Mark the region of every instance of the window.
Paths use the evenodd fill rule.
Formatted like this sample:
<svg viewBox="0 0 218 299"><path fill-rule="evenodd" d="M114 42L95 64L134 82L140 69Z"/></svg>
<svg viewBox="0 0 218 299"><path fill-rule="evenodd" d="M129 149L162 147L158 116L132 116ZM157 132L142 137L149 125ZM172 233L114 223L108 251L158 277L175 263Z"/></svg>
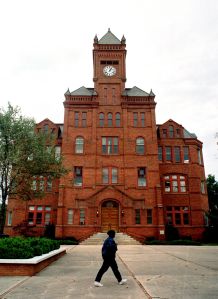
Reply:
<svg viewBox="0 0 218 299"><path fill-rule="evenodd" d="M82 112L82 127L86 127L87 125L87 112Z"/></svg>
<svg viewBox="0 0 218 299"><path fill-rule="evenodd" d="M141 122L141 126L144 127L145 127L145 113L143 112L141 113L140 114Z"/></svg>
<svg viewBox="0 0 218 299"><path fill-rule="evenodd" d="M75 153L80 154L82 154L84 151L84 141L83 137L77 137L75 143Z"/></svg>
<svg viewBox="0 0 218 299"><path fill-rule="evenodd" d="M38 206L36 210L37 210L36 215L36 224L42 224L42 213L43 207L42 206Z"/></svg>
<svg viewBox="0 0 218 299"><path fill-rule="evenodd" d="M179 175L166 175L168 176L164 176L164 190L165 192L169 192L178 193L178 192L182 193L186 192L186 180L185 176Z"/></svg>
<svg viewBox="0 0 218 299"><path fill-rule="evenodd" d="M146 212L147 216L146 214L147 218L147 224L152 224L152 209L147 209Z"/></svg>
<svg viewBox="0 0 218 299"><path fill-rule="evenodd" d="M180 162L181 162L180 147L174 147L174 156L175 162L179 163Z"/></svg>
<svg viewBox="0 0 218 299"><path fill-rule="evenodd" d="M32 186L32 190L35 191L37 190L37 180L36 176L33 177Z"/></svg>
<svg viewBox="0 0 218 299"><path fill-rule="evenodd" d="M52 178L50 176L46 178L47 177L39 176L40 177L35 176L33 177L32 186L32 191L36 192L38 191L42 192L46 191L47 192L51 192L52 190Z"/></svg>
<svg viewBox="0 0 218 299"><path fill-rule="evenodd" d="M174 137L174 127L173 126L169 126L169 137L172 138Z"/></svg>
<svg viewBox="0 0 218 299"><path fill-rule="evenodd" d="M102 137L102 153L105 154L109 154L107 155L114 154L118 154L118 137Z"/></svg>
<svg viewBox="0 0 218 299"><path fill-rule="evenodd" d="M58 161L60 159L61 153L61 147L59 146L55 146L55 157Z"/></svg>
<svg viewBox="0 0 218 299"><path fill-rule="evenodd" d="M136 139L136 153L139 154L144 154L144 138L142 138L140 137Z"/></svg>
<svg viewBox="0 0 218 299"><path fill-rule="evenodd" d="M180 129L177 128L176 131L176 136L177 138L180 137Z"/></svg>
<svg viewBox="0 0 218 299"><path fill-rule="evenodd" d="M163 161L163 148L160 146L158 146L158 159L159 161Z"/></svg>
<svg viewBox="0 0 218 299"><path fill-rule="evenodd" d="M79 112L75 112L74 115L74 126L77 127L79 126Z"/></svg>
<svg viewBox="0 0 218 299"><path fill-rule="evenodd" d="M33 212L29 212L28 215L28 223L29 225L33 225L34 223L34 213Z"/></svg>
<svg viewBox="0 0 218 299"><path fill-rule="evenodd" d="M52 190L52 178L49 176L47 179L46 190L47 192L51 192Z"/></svg>
<svg viewBox="0 0 218 299"><path fill-rule="evenodd" d="M46 206L45 209L45 215L44 213L45 217L44 220L45 218L45 223L46 225L50 223L51 219L51 207L50 206Z"/></svg>
<svg viewBox="0 0 218 299"><path fill-rule="evenodd" d="M103 60L99 63L105 65L109 64L107 65L113 65L111 64L115 65L118 65L119 63L119 61L117 60L113 60L107 61Z"/></svg>
<svg viewBox="0 0 218 299"><path fill-rule="evenodd" d="M43 130L44 134L48 134L49 130L49 127L46 123L43 127Z"/></svg>
<svg viewBox="0 0 218 299"><path fill-rule="evenodd" d="M133 114L133 126L136 127L138 126L138 114L139 113L135 112Z"/></svg>
<svg viewBox="0 0 218 299"><path fill-rule="evenodd" d="M69 224L73 224L73 209L68 209L68 214L67 223Z"/></svg>
<svg viewBox="0 0 218 299"><path fill-rule="evenodd" d="M145 187L146 185L146 169L145 167L142 167L138 168L138 186L141 187Z"/></svg>
<svg viewBox="0 0 218 299"><path fill-rule="evenodd" d="M100 127L104 127L104 113L100 113L99 116L99 123Z"/></svg>
<svg viewBox="0 0 218 299"><path fill-rule="evenodd" d="M85 223L85 210L84 209L80 209L80 225L84 225Z"/></svg>
<svg viewBox="0 0 218 299"><path fill-rule="evenodd" d="M8 225L11 226L12 224L12 211L9 211L8 214Z"/></svg>
<svg viewBox="0 0 218 299"><path fill-rule="evenodd" d="M140 210L141 209L135 209L135 224L140 224L141 223Z"/></svg>
<svg viewBox="0 0 218 299"><path fill-rule="evenodd" d="M50 206L29 206L28 211L29 209L28 216L28 224L31 225L45 225L50 223L51 221L51 216L52 210Z"/></svg>
<svg viewBox="0 0 218 299"><path fill-rule="evenodd" d="M171 148L172 147L165 147L166 155L166 161L172 161Z"/></svg>
<svg viewBox="0 0 218 299"><path fill-rule="evenodd" d="M117 168L112 168L112 184L116 184L118 181L118 172Z"/></svg>
<svg viewBox="0 0 218 299"><path fill-rule="evenodd" d="M82 186L82 167L75 166L74 169L74 186Z"/></svg>
<svg viewBox="0 0 218 299"><path fill-rule="evenodd" d="M44 184L45 186L44 178L45 177L41 176L39 178L39 189L40 191L44 191Z"/></svg>
<svg viewBox="0 0 218 299"><path fill-rule="evenodd" d="M107 168L103 168L102 171L102 180L103 184L108 184L109 182L109 169Z"/></svg>
<svg viewBox="0 0 218 299"><path fill-rule="evenodd" d="M201 193L204 194L205 194L205 182L203 181L201 181Z"/></svg>
<svg viewBox="0 0 218 299"><path fill-rule="evenodd" d="M167 130L165 129L162 130L163 138L167 138Z"/></svg>
<svg viewBox="0 0 218 299"><path fill-rule="evenodd" d="M106 168L104 167L102 170L102 183L105 184L109 184L109 183L113 184L117 184L118 182L118 169L114 167L110 168L112 167Z"/></svg>
<svg viewBox="0 0 218 299"><path fill-rule="evenodd" d="M108 113L107 118L108 116L108 127L112 127L113 125L113 118L112 113Z"/></svg>
<svg viewBox="0 0 218 299"><path fill-rule="evenodd" d="M202 158L201 151L198 147L197 151L198 157L198 162L201 166L202 162Z"/></svg>
<svg viewBox="0 0 218 299"><path fill-rule="evenodd" d="M115 119L116 125L116 127L120 127L121 125L121 118L120 113L116 113Z"/></svg>
<svg viewBox="0 0 218 299"><path fill-rule="evenodd" d="M187 207L182 207L179 206L175 207L167 207L166 210L166 220L167 224L174 225L189 225L190 221L189 220L189 208Z"/></svg>
<svg viewBox="0 0 218 299"><path fill-rule="evenodd" d="M189 148L190 147L186 146L184 148L183 146L184 159L184 163L189 163Z"/></svg>

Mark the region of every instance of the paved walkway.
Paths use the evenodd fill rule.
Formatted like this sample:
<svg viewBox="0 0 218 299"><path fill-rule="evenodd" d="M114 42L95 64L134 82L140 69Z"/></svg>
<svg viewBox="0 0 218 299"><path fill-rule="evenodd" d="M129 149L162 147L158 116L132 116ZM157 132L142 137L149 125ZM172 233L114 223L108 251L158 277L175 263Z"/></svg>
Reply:
<svg viewBox="0 0 218 299"><path fill-rule="evenodd" d="M88 298L105 299L109 298L118 299L141 299L139 298L156 299L213 299L218 298L218 246L162 246L122 245L118 246L117 262L121 273L129 282L125 285L118 285L110 269L103 277L102 282L104 286L99 288L93 287L93 282L96 274L102 262L100 253L101 245L81 245L68 248L67 254L33 277L0 277L0 298L9 299L25 299L29 298L34 299L67 299L74 298L78 299Z"/></svg>

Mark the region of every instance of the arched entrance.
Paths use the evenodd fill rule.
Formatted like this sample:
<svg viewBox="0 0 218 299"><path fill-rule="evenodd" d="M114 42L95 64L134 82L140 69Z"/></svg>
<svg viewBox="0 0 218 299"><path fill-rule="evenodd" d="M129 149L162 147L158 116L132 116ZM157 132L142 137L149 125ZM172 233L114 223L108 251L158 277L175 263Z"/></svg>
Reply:
<svg viewBox="0 0 218 299"><path fill-rule="evenodd" d="M112 200L107 200L109 201L105 201L102 205L101 212L101 228L102 232L106 232L111 229L118 231L119 225L119 204L116 202Z"/></svg>

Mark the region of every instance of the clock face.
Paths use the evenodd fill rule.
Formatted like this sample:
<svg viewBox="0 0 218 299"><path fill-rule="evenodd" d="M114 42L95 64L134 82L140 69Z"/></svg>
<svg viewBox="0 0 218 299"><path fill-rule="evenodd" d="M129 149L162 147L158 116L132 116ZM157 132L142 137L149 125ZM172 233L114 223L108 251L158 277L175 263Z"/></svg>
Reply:
<svg viewBox="0 0 218 299"><path fill-rule="evenodd" d="M114 76L116 73L116 68L112 66L108 65L104 67L103 72L106 76Z"/></svg>

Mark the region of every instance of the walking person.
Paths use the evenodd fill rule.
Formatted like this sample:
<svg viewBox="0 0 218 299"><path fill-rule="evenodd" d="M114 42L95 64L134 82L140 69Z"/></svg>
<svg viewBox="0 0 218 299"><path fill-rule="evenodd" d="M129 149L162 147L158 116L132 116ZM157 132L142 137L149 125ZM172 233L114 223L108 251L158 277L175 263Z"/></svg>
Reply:
<svg viewBox="0 0 218 299"><path fill-rule="evenodd" d="M115 231L110 229L107 233L109 237L105 240L103 245L102 247L102 251L103 263L95 279L94 285L97 287L101 287L104 285L100 283L100 282L103 275L108 269L110 266L119 284L122 285L126 283L128 279L122 279L122 277L118 269L118 266L115 259L116 255L117 247L117 245L114 240L115 235Z"/></svg>

